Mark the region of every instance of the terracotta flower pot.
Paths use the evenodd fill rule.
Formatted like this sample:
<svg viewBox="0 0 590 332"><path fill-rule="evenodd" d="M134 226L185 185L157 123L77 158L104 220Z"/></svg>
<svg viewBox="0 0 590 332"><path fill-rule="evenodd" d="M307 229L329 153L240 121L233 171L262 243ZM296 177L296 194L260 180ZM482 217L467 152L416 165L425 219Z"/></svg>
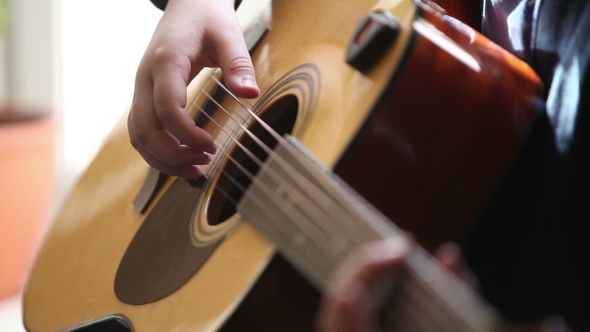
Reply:
<svg viewBox="0 0 590 332"><path fill-rule="evenodd" d="M42 230L49 217L55 193L56 182L55 147L56 123L53 118L43 118L5 123L0 120L0 298L15 294L19 291L22 286L26 273L38 244Z"/></svg>

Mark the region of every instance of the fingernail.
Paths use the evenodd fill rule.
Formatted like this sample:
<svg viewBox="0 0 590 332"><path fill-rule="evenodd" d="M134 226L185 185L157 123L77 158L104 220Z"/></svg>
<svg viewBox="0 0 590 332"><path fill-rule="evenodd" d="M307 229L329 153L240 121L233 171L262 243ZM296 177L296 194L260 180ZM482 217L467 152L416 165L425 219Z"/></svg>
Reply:
<svg viewBox="0 0 590 332"><path fill-rule="evenodd" d="M241 81L242 85L244 86L258 88L255 81L251 78L243 78Z"/></svg>

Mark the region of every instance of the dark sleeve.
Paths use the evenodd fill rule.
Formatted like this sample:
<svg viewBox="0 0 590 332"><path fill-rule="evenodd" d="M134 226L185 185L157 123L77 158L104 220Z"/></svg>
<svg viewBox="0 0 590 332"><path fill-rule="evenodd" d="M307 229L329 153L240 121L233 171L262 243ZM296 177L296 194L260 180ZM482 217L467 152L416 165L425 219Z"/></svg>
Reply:
<svg viewBox="0 0 590 332"><path fill-rule="evenodd" d="M156 7L162 10L164 10L167 4L168 0L150 0ZM235 8L237 9L242 0L235 0ZM210 1L214 1L216 0L212 0Z"/></svg>
<svg viewBox="0 0 590 332"><path fill-rule="evenodd" d="M167 0L150 0L156 7L162 10L164 10L166 6L167 2Z"/></svg>

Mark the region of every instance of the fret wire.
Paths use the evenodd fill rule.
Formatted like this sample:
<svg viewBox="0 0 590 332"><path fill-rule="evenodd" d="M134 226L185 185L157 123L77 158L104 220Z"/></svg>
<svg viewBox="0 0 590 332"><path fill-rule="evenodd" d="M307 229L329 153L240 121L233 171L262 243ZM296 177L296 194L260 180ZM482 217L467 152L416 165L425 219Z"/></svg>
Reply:
<svg viewBox="0 0 590 332"><path fill-rule="evenodd" d="M342 206L347 204L346 203L342 204L328 193L320 189L317 194L311 194L314 198L313 202L317 205L321 205L325 211L330 210L330 212L338 222L331 225L334 232L340 232L341 236L346 236L351 242L358 246L360 244L365 243L371 240L376 240L382 238L381 234L375 233L368 223L360 223ZM282 159L283 163L290 165L300 162L294 156L289 155L286 157L277 158L278 160ZM315 180L318 184L311 182L311 188L315 189L321 186L318 179L313 177L312 173L308 173L313 179L309 181ZM298 172L295 168L294 172Z"/></svg>
<svg viewBox="0 0 590 332"><path fill-rule="evenodd" d="M329 264L316 262L317 260L317 256L312 255L306 251L301 253L307 256L305 260L301 256L295 257L301 262L312 262L311 265L315 265L307 268L317 271L320 271L328 266L332 266L333 262L329 262ZM243 192L247 191L233 176L229 175L226 171L222 170L222 173L235 185ZM230 195L216 185L214 189L221 193L225 197L235 206L237 203ZM288 236L284 235L283 238L288 243L292 242ZM236 160L232 157L228 155L227 157L234 163L238 164ZM322 280L327 280L327 273L324 272ZM277 224L269 223L269 226L275 225ZM268 209L263 209L263 211L268 212ZM315 262L315 264L312 263Z"/></svg>
<svg viewBox="0 0 590 332"><path fill-rule="evenodd" d="M302 250L287 250L283 253L288 257L294 258L299 263L300 267L304 267L309 276L313 276L313 283L321 289L324 289L327 281L327 278L335 268L336 262L332 261L330 256L321 252L321 247L319 247L317 242L310 241ZM274 226L279 231L273 234L276 236L279 235L280 237L288 239L287 243L291 244L294 241L285 227L276 227L278 224L270 222L263 226L270 227ZM271 209L268 208L259 210L269 216L272 211L278 220L284 217L280 214L286 215L285 211L274 208ZM312 250L312 246L317 247L320 251L320 252ZM307 257L305 259L301 259L302 255ZM251 197L257 199L255 195ZM261 189L261 187L257 187L256 189ZM296 247L296 244L291 247Z"/></svg>
<svg viewBox="0 0 590 332"><path fill-rule="evenodd" d="M330 265L329 264L321 263L317 262L317 261L313 255L309 254L309 252L295 251L295 254L299 253L307 256L306 259L303 259L301 254L295 257L294 258L301 262L309 262L311 266L305 268L311 269L318 272ZM237 205L237 202L232 198L231 198L229 194L220 188L216 186L215 189L228 199L232 204ZM237 182L234 177L230 176L227 172L223 171L222 172L225 176L236 185L244 189L242 185ZM285 235L283 237L286 243L291 243L290 239ZM268 209L264 209L260 211L268 214ZM328 274L324 272L322 280L325 280L326 274ZM268 226L271 226L275 224L269 223ZM309 259L313 257L315 259Z"/></svg>
<svg viewBox="0 0 590 332"><path fill-rule="evenodd" d="M327 240L318 237L314 232L309 230L305 230L301 233L299 230L306 227L307 222L301 222L305 219L300 210L296 210L294 205L290 204L286 205L282 208L277 204L277 200L273 198L273 203L275 203L272 210L279 214L279 218L274 220L284 220L283 215L288 216L295 222L291 224L270 223L278 229L280 234L284 234L285 237L292 238L291 243L296 243L298 235L302 233L306 242L302 252L312 252L307 255L311 257L311 262L315 261L319 262L322 261L322 271L327 270L327 274L333 269L337 263L330 254L321 244ZM256 187L258 190L267 191L268 187L257 182ZM310 250L310 245L315 246L319 251L314 252ZM323 285L327 280L320 280ZM290 230L287 226L292 226L292 229ZM298 228L294 226L298 224ZM264 211L268 209L261 209ZM323 273L324 277L326 273Z"/></svg>

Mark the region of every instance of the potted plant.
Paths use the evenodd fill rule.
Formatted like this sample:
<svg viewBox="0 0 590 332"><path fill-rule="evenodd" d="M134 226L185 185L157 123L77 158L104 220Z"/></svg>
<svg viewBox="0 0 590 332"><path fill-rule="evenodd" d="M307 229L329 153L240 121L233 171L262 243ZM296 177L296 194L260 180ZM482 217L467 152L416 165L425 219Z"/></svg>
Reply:
<svg viewBox="0 0 590 332"><path fill-rule="evenodd" d="M56 125L50 111L32 109L19 102L12 101L6 92L6 84L0 84L0 136L0 299L18 293L21 288L30 263L51 210L56 185L55 148ZM4 34L8 16L8 0L0 0L0 40ZM0 82L6 82L4 68L0 72ZM0 53L4 53L7 50L0 46ZM0 68L7 64L2 60ZM3 54L0 54L0 59L4 59Z"/></svg>

